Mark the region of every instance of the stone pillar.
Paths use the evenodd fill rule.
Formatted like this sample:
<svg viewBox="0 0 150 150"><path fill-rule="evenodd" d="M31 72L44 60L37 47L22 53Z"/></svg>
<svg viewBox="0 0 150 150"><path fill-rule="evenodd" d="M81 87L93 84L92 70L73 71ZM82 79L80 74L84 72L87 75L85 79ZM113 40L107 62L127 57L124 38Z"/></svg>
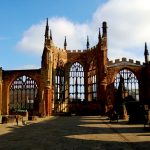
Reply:
<svg viewBox="0 0 150 150"><path fill-rule="evenodd" d="M107 107L106 109L107 105L107 66L108 62L107 53L107 23L105 22L103 22L102 27L103 31L102 38L98 45L97 50L97 80L98 78L97 83L98 84L97 91L97 95L99 102L100 100L101 110L102 114L105 114Z"/></svg>
<svg viewBox="0 0 150 150"><path fill-rule="evenodd" d="M97 51L97 97L101 104L103 114L104 112L105 114L105 106L107 99L106 93L107 91L107 65L108 61L107 54L107 23L105 22L103 22L102 27L103 31L102 38L98 44Z"/></svg>
<svg viewBox="0 0 150 150"><path fill-rule="evenodd" d="M122 109L123 113L121 117L123 117L121 118L127 120L128 118L126 107L125 105L122 105Z"/></svg>
<svg viewBox="0 0 150 150"><path fill-rule="evenodd" d="M106 89L107 91L107 83L105 80L101 82L100 85L100 97L101 109L101 113L104 114L105 114L107 110L106 106L107 108L106 102L107 104L107 96L106 91L107 93Z"/></svg>
<svg viewBox="0 0 150 150"><path fill-rule="evenodd" d="M41 100L39 106L39 113L41 117L45 117L46 116L45 109L45 101L44 94L44 90L41 90L41 94L40 92L41 96L40 94Z"/></svg>
<svg viewBox="0 0 150 150"><path fill-rule="evenodd" d="M66 107L65 110L67 113L69 110L69 103L70 99L69 94L69 70L70 72L69 68L70 69L68 65L66 65L66 69L67 68L65 72L65 103Z"/></svg>
<svg viewBox="0 0 150 150"><path fill-rule="evenodd" d="M0 116L2 113L2 68L0 68Z"/></svg>
<svg viewBox="0 0 150 150"><path fill-rule="evenodd" d="M9 115L9 87L7 82L5 81L3 81L3 83L2 90L3 88L2 95L2 114L7 115Z"/></svg>
<svg viewBox="0 0 150 150"><path fill-rule="evenodd" d="M46 86L44 90L45 92L44 91L45 95L45 112L46 116L51 116L52 114L52 88L51 90L50 86Z"/></svg>
<svg viewBox="0 0 150 150"><path fill-rule="evenodd" d="M89 100L88 95L88 69L86 67L86 71L84 73L84 80L85 86L84 84L85 92L85 100L88 101Z"/></svg>
<svg viewBox="0 0 150 150"><path fill-rule="evenodd" d="M120 119L127 119L127 113L126 109L125 104L122 103L125 101L125 91L126 91L124 83L124 79L120 74L120 80L118 88L117 95L116 100L117 98L116 105L117 106L115 106L118 111L119 115L120 115Z"/></svg>
<svg viewBox="0 0 150 150"><path fill-rule="evenodd" d="M0 80L0 116L2 112L2 82Z"/></svg>

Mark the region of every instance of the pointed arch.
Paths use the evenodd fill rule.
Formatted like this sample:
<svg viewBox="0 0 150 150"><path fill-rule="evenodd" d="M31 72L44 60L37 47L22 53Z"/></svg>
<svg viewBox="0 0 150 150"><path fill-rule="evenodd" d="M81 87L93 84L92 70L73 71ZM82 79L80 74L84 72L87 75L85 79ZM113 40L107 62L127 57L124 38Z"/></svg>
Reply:
<svg viewBox="0 0 150 150"><path fill-rule="evenodd" d="M96 83L96 65L94 60L92 61L91 62L89 66L88 75L88 101L91 101L96 100L97 96L97 92L96 88L97 90Z"/></svg>
<svg viewBox="0 0 150 150"><path fill-rule="evenodd" d="M65 100L65 75L64 62L61 60L60 59L57 63L56 71L55 80L55 100L57 101L61 101L61 102Z"/></svg>
<svg viewBox="0 0 150 150"><path fill-rule="evenodd" d="M10 105L9 109L12 110L33 110L35 107L36 102L35 101L37 98L38 91L38 87L36 81L29 77L25 75L24 75L22 76L21 76L15 79L10 86L9 98L10 100Z"/></svg>
<svg viewBox="0 0 150 150"><path fill-rule="evenodd" d="M82 65L78 62L75 62L75 64L74 62L70 68L69 77L69 97L71 101L83 101L85 98L84 80L84 69Z"/></svg>
<svg viewBox="0 0 150 150"><path fill-rule="evenodd" d="M115 88L115 89L119 90L119 88L121 89L122 87L123 96L122 94L123 98L124 98L128 96L132 96L135 100L139 101L139 84L137 79L134 73L131 71L127 69L123 69L116 75L114 84Z"/></svg>

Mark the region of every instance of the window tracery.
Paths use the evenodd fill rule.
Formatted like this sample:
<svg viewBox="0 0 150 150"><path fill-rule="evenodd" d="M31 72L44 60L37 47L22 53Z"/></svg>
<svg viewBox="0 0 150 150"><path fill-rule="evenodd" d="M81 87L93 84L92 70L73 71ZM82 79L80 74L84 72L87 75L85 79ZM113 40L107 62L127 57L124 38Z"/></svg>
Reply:
<svg viewBox="0 0 150 150"><path fill-rule="evenodd" d="M65 80L64 75L65 77L64 70L64 65L63 61L58 61L57 64L56 72L55 81L56 95L56 99L57 101L61 101L61 102L65 100L65 87L63 86L65 86L64 82L65 84Z"/></svg>
<svg viewBox="0 0 150 150"><path fill-rule="evenodd" d="M71 101L83 101L85 99L84 84L84 71L83 67L80 63L76 62L71 66L69 76L70 81L68 82L70 82L69 91L69 97Z"/></svg>
<svg viewBox="0 0 150 150"><path fill-rule="evenodd" d="M124 98L130 95L131 96L136 100L138 101L139 99L139 86L138 81L135 75L130 71L126 69L124 69L120 71L117 75L115 79L115 81L114 85L117 90L120 87L118 86L122 84L123 88L122 86L123 94Z"/></svg>
<svg viewBox="0 0 150 150"><path fill-rule="evenodd" d="M23 75L24 76L19 77L14 81L13 82L10 87L10 110L15 110L13 109L17 110L22 109L30 110L34 109L34 105L35 101L37 98L38 87L35 81L31 78L27 76Z"/></svg>
<svg viewBox="0 0 150 150"><path fill-rule="evenodd" d="M96 100L97 95L96 91L97 93L96 87L97 89L96 84L96 64L95 66L94 62L93 60L90 64L88 74L88 100L91 101Z"/></svg>

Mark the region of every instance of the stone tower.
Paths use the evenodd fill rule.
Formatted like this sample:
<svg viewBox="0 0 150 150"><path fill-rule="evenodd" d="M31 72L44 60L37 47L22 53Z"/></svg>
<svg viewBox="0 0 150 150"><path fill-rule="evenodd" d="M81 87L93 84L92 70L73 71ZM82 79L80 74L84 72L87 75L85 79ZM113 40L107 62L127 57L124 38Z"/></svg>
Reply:
<svg viewBox="0 0 150 150"><path fill-rule="evenodd" d="M53 45L51 29L49 32L48 18L47 20L45 32L45 39L44 48L42 56L41 69L41 99L40 112L45 116L50 116L52 112L52 100L53 94L52 96L53 91L52 86L52 78L53 62L53 50L54 52Z"/></svg>
<svg viewBox="0 0 150 150"><path fill-rule="evenodd" d="M1 113L2 107L2 68L0 68L0 116L2 112Z"/></svg>

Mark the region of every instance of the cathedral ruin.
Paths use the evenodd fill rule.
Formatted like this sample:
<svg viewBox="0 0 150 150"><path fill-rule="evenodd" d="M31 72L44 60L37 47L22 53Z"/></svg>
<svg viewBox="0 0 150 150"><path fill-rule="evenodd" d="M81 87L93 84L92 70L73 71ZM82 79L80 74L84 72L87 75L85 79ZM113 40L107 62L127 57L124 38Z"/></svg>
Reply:
<svg viewBox="0 0 150 150"><path fill-rule="evenodd" d="M27 110L30 115L45 116L50 116L59 113L72 113L80 115L87 115L104 114L111 109L121 105L125 101L127 97L131 97L136 101L143 105L150 105L150 72L149 53L145 42L145 50L143 50L143 57L145 57L145 61L142 65L139 61L135 61L131 59L127 60L126 58L116 59L114 62L108 59L107 36L107 22L102 22L102 33L99 29L98 38L98 44L91 48L90 49L88 37L87 38L87 50L80 50L72 51L67 49L67 39L64 40L64 48L62 49L56 47L53 41L52 34L48 24L48 19L47 19L45 31L45 39L40 69L18 70L4 70L0 67L0 115L9 115L15 110Z"/></svg>

